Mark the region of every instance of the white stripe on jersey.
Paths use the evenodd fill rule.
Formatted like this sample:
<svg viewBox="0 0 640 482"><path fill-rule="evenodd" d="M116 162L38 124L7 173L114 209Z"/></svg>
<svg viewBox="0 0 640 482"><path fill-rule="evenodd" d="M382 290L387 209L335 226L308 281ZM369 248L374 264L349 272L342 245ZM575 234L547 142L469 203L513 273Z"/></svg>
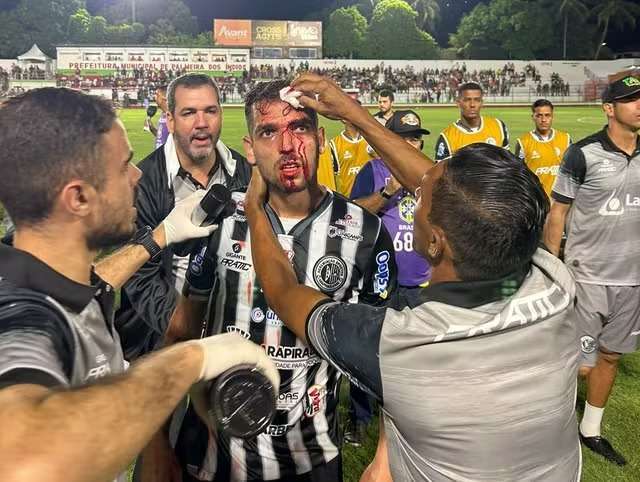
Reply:
<svg viewBox="0 0 640 482"><path fill-rule="evenodd" d="M316 438L321 449L322 447L325 463L329 462L338 455L338 448L333 443L328 433L329 428L327 419L324 411L322 411L314 416L313 417L313 422L316 432ZM326 387L326 383L328 378L327 363L323 362L318 370L314 379L315 384L318 384ZM329 394L325 392L325 403Z"/></svg>
<svg viewBox="0 0 640 482"><path fill-rule="evenodd" d="M257 444L258 452L261 458L263 471L262 476L264 480L272 480L280 478L280 471L279 466L273 446L270 438L259 436L257 440Z"/></svg>
<svg viewBox="0 0 640 482"><path fill-rule="evenodd" d="M246 453L244 448L242 439L235 438L231 437L230 442L231 466L231 477L230 482L244 482L247 480L246 465Z"/></svg>

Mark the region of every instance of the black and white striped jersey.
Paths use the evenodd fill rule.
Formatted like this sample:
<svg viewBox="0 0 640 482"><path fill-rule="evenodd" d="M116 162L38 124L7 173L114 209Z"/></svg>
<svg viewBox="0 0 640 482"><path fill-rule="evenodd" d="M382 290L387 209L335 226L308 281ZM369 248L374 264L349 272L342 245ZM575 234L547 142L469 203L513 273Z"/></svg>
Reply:
<svg viewBox="0 0 640 482"><path fill-rule="evenodd" d="M337 412L339 373L319 357L317 353L288 330L267 304L254 272L249 233L243 206L244 193L233 193L238 208L192 257L187 275L186 293L190 296L207 297L210 301L207 334L235 332L262 345L280 371L281 383L276 416L265 432L250 440L228 439L221 435L208 441L207 453L196 456L188 447L177 447L177 453L188 453L187 469L192 475L208 481L217 473L224 480L274 480L308 472L338 456L339 444ZM273 229L293 266L300 282L323 292L337 301L383 305L397 283L392 243L379 218L344 198L329 191L316 209L308 216L287 229L283 225L291 225L290 220L281 220L269 206L265 207ZM183 428L178 444L194 438ZM202 450L207 443L197 443Z"/></svg>

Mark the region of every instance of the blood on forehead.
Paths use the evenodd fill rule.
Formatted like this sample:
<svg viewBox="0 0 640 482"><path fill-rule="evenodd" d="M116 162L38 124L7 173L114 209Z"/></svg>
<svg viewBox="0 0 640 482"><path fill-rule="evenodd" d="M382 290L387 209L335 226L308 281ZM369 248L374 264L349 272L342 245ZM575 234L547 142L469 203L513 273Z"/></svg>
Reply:
<svg viewBox="0 0 640 482"><path fill-rule="evenodd" d="M279 128L287 127L290 123L304 119L313 124L313 120L305 110L299 110L292 107L289 103L279 100L273 100L265 99L254 104L254 125L256 128L264 124L272 124Z"/></svg>

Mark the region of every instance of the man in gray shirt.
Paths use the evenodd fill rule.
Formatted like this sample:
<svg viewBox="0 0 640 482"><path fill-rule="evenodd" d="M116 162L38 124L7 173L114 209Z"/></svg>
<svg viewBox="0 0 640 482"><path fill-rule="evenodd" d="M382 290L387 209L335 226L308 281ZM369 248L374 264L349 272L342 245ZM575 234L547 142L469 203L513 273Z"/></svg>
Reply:
<svg viewBox="0 0 640 482"><path fill-rule="evenodd" d="M623 72L613 76L603 95L603 107L608 124L600 131L569 147L565 154L551 196L553 201L545 233L545 242L552 253L558 255L563 231L566 225L567 242L565 250L565 262L577 282L576 309L582 355L580 373L587 379L587 398L580 428L581 441L589 448L614 463L625 466L626 461L600 433L603 411L614 383L621 354L638 350L640 327L640 143L637 132L640 128L640 73L636 70Z"/></svg>
<svg viewBox="0 0 640 482"><path fill-rule="evenodd" d="M405 188L416 193L417 203L414 220L414 247L433 267L431 284L414 299L395 298L392 308L334 302L317 291L299 284L287 259L271 231L262 205L269 192L259 173L255 171L244 204L250 227L254 267L270 306L283 322L322 356L381 402L391 471L394 481L526 480L567 482L579 480L581 463L575 411L578 349L573 311L574 283L566 267L556 258L538 247L549 206L546 195L536 176L512 154L496 146L475 144L465 147L436 166L398 136L381 127L330 80L307 73L293 82L292 87L305 93L298 100L326 115L352 121L387 163L392 173Z"/></svg>

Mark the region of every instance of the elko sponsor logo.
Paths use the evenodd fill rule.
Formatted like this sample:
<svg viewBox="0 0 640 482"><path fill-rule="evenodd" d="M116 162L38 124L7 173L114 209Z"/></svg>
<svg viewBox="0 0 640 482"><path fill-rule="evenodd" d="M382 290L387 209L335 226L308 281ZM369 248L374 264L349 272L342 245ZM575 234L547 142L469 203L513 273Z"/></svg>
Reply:
<svg viewBox="0 0 640 482"><path fill-rule="evenodd" d="M323 411L326 405L326 395L327 391L325 386L316 384L310 387L307 391L304 403L304 413L307 418L310 418Z"/></svg>
<svg viewBox="0 0 640 482"><path fill-rule="evenodd" d="M314 281L319 288L326 292L334 292L340 289L345 284L347 277L347 264L340 258L333 255L325 255L316 262L313 269L313 277Z"/></svg>
<svg viewBox="0 0 640 482"><path fill-rule="evenodd" d="M390 277L389 266L390 253L386 250L377 254L376 258L377 270L374 276L374 293L379 294L384 298L386 298Z"/></svg>

